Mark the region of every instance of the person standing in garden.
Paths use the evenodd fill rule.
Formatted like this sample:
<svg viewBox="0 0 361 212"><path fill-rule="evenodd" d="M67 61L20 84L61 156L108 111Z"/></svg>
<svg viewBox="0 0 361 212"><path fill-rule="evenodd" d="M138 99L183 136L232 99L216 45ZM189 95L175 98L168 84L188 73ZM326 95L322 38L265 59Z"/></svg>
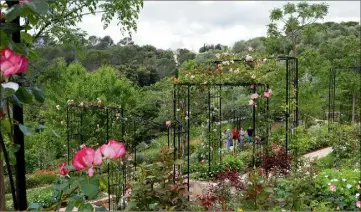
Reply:
<svg viewBox="0 0 361 212"><path fill-rule="evenodd" d="M236 146L237 141L238 143L239 136L239 132L237 128L234 128L233 132L232 130L232 135L233 147L235 150Z"/></svg>
<svg viewBox="0 0 361 212"><path fill-rule="evenodd" d="M239 132L239 138L241 150L243 149L244 139L246 133L243 129L242 127Z"/></svg>
<svg viewBox="0 0 361 212"><path fill-rule="evenodd" d="M247 130L248 140L248 142L252 142L253 140L253 135L254 131L250 126Z"/></svg>
<svg viewBox="0 0 361 212"><path fill-rule="evenodd" d="M225 130L224 132L226 139L227 144L226 147L227 145L227 150L230 150L231 138L230 129Z"/></svg>

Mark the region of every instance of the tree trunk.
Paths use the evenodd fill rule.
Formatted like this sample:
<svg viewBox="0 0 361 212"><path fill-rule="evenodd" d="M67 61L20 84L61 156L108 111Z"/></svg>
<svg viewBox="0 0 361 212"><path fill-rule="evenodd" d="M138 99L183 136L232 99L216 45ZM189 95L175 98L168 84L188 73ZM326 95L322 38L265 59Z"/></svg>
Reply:
<svg viewBox="0 0 361 212"><path fill-rule="evenodd" d="M296 38L295 34L292 38L293 53L293 57L296 57L297 53L296 55Z"/></svg>
<svg viewBox="0 0 361 212"><path fill-rule="evenodd" d="M352 124L356 123L355 122L356 105L356 93L354 90L352 100Z"/></svg>
<svg viewBox="0 0 361 212"><path fill-rule="evenodd" d="M0 211L5 211L5 187L4 189L5 185L4 182L5 178L4 175L4 171L3 166L4 164L2 159L0 159ZM2 149L0 145L0 156L2 153Z"/></svg>

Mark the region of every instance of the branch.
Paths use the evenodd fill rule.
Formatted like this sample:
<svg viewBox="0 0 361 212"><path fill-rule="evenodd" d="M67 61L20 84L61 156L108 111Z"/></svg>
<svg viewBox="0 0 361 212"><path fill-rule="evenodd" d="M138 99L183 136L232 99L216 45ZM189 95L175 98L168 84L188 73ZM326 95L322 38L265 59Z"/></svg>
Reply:
<svg viewBox="0 0 361 212"><path fill-rule="evenodd" d="M92 13L93 12L91 12L80 14L82 16L89 15L93 14L93 15L97 13L103 13L107 11L104 10L102 11L96 11Z"/></svg>
<svg viewBox="0 0 361 212"><path fill-rule="evenodd" d="M84 8L86 6L85 4L81 6L75 10L72 11L68 13L64 14L67 8L67 5L65 5L65 8L64 6L62 13L61 11L60 17L58 17L54 18L47 22L45 24L38 32L34 37L33 40L36 40L44 31L47 27L54 23L55 24L57 23L64 17L70 16L72 13L75 13Z"/></svg>

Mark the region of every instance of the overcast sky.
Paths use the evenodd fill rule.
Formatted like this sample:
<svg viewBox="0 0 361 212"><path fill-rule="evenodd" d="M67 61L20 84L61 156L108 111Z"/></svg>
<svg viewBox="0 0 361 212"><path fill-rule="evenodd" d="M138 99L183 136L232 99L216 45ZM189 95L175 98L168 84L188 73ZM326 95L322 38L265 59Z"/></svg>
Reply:
<svg viewBox="0 0 361 212"><path fill-rule="evenodd" d="M140 13L140 17L137 22L138 28L137 32L133 34L133 39L137 45L151 44L158 48L169 49L186 48L196 51L205 43L212 44L220 43L226 45L232 45L236 41L266 35L266 25L269 24L269 14L272 9L276 7L280 7L286 3L285 1L178 1L144 1L144 7ZM327 1L330 6L328 15L324 20L337 22L346 21L356 21L360 22L360 1ZM123 37L114 21L105 31L98 15L94 16L88 16L83 19L83 22L78 25L90 35L95 35L101 37L109 34L116 43ZM311 3L320 3L313 0Z"/></svg>

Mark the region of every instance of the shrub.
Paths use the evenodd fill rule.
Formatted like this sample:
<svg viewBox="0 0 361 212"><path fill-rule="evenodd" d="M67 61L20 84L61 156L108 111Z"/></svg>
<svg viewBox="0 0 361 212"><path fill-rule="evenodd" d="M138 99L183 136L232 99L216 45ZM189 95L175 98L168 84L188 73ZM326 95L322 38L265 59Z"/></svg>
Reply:
<svg viewBox="0 0 361 212"><path fill-rule="evenodd" d="M56 179L57 178L57 174L53 171L44 170L40 170L33 174L31 174L26 176L26 185L27 189L36 188L34 187L39 187L52 184ZM5 181L5 193L11 193L10 183L8 182L8 178L6 178Z"/></svg>
<svg viewBox="0 0 361 212"><path fill-rule="evenodd" d="M289 174L288 173L291 168L291 155L287 152L285 148L281 147L271 151L267 152L264 153L262 161L260 165L260 169L261 168L265 171L266 175L267 177L269 173L274 172L278 172L283 175Z"/></svg>
<svg viewBox="0 0 361 212"><path fill-rule="evenodd" d="M231 170L228 168L220 172L216 173L214 178L216 185L209 187L205 195L198 195L197 198L200 202L202 206L205 210L232 210L234 207L233 203L237 198L240 192L245 188L244 184L240 180L240 173L236 170Z"/></svg>
<svg viewBox="0 0 361 212"><path fill-rule="evenodd" d="M322 201L326 200L331 203L333 209L339 208L341 210L356 210L356 204L355 204L358 199L359 193L359 170L355 169L343 169L339 170L335 169L327 169L318 174L316 178L316 184L315 188L317 189L315 193L311 193L308 195L314 195L315 200Z"/></svg>
<svg viewBox="0 0 361 212"><path fill-rule="evenodd" d="M332 132L332 138L333 142L332 149L333 147L333 152L337 160L340 161L346 159L352 159L356 161L359 161L359 151L360 145L358 140L360 136L359 128L357 125L351 126L346 125L348 126L336 126Z"/></svg>
<svg viewBox="0 0 361 212"><path fill-rule="evenodd" d="M28 202L37 203L38 203L44 208L50 207L53 202L52 199L53 194L53 190L52 186L48 186L48 187L37 188L27 191L27 198ZM11 211L14 210L13 207L13 201L11 197L11 194L7 194L6 197L6 206L7 210Z"/></svg>

